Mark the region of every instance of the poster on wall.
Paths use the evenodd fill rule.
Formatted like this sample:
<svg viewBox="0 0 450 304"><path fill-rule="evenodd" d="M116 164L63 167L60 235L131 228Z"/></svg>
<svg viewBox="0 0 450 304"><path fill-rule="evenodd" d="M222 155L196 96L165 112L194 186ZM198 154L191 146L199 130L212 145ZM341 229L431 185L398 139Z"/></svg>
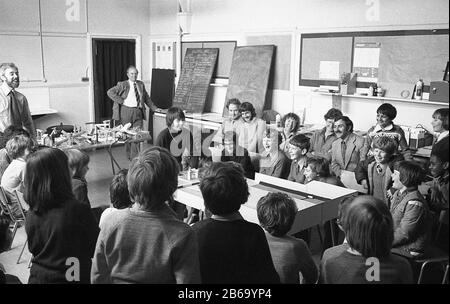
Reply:
<svg viewBox="0 0 450 304"><path fill-rule="evenodd" d="M357 78L359 82L371 82L375 83L378 82L378 78L380 55L380 43L356 43L354 50L353 72L358 74Z"/></svg>

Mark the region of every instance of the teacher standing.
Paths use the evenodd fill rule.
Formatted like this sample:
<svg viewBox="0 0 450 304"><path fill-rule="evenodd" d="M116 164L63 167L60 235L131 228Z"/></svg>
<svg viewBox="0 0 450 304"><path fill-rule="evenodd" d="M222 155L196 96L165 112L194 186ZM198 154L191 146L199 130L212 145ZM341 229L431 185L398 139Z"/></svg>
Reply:
<svg viewBox="0 0 450 304"><path fill-rule="evenodd" d="M120 121L120 123L124 125L131 122L131 128L139 129L143 129L143 122L146 118L146 105L153 110L155 109L142 81L137 80L138 72L137 68L134 66L128 66L127 73L128 80L119 82L114 87L110 88L107 92L108 97L114 101L113 108L113 115L112 119ZM126 150L127 156L130 160L137 155L139 151L138 147L139 143L126 144Z"/></svg>
<svg viewBox="0 0 450 304"><path fill-rule="evenodd" d="M20 84L19 72L17 66L13 63L2 63L0 66L0 77L1 81L0 90L0 132L2 136L6 128L12 125L17 127L26 129L30 134L32 138L35 138L36 133L29 107L28 102L25 96L16 90Z"/></svg>

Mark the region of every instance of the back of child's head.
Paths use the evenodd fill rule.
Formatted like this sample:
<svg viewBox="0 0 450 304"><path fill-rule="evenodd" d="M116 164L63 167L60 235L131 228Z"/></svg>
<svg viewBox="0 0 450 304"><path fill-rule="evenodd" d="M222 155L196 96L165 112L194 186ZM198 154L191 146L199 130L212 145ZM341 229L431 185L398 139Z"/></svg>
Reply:
<svg viewBox="0 0 450 304"><path fill-rule="evenodd" d="M176 119L183 121L185 121L185 115L182 109L177 107L172 107L168 109L166 115L166 123L167 127L171 127L173 123L175 120Z"/></svg>
<svg viewBox="0 0 450 304"><path fill-rule="evenodd" d="M399 172L399 180L404 186L408 188L412 188L417 187L424 181L425 173L421 166L415 162L409 161L400 161L395 164L394 169Z"/></svg>
<svg viewBox="0 0 450 304"><path fill-rule="evenodd" d="M304 149L306 149L308 151L310 147L310 140L306 135L302 134L298 134L294 136L293 136L289 142L289 144L297 147L303 150Z"/></svg>
<svg viewBox="0 0 450 304"><path fill-rule="evenodd" d="M23 135L16 135L7 141L6 146L6 150L8 154L12 159L16 159L24 156L27 149L30 153L33 147L33 143L29 136Z"/></svg>
<svg viewBox="0 0 450 304"><path fill-rule="evenodd" d="M13 137L17 135L24 135L28 137L30 137L30 136L29 132L21 127L14 125L9 125L3 132L3 136L0 137L0 148L4 148L5 147L7 142Z"/></svg>
<svg viewBox="0 0 450 304"><path fill-rule="evenodd" d="M358 252L364 257L374 257L381 258L389 256L394 237L393 226L393 220L388 207L384 202L370 195L357 196L357 197L343 209L341 224L345 234L346 239L350 247Z"/></svg>
<svg viewBox="0 0 450 304"><path fill-rule="evenodd" d="M225 215L230 214L239 210L241 205L247 201L249 194L248 187L242 166L240 164L233 162L220 162L216 163L212 163L209 169L205 173L200 183L200 187L206 208L214 215Z"/></svg>
<svg viewBox="0 0 450 304"><path fill-rule="evenodd" d="M81 174L82 170L89 164L90 159L89 155L82 151L77 149L67 149L69 150L65 150L65 152L68 158L69 166L70 169L73 177L82 177Z"/></svg>
<svg viewBox="0 0 450 304"><path fill-rule="evenodd" d="M117 209L123 209L128 207L132 205L132 202L129 195L127 179L128 169L122 169L114 176L112 180L109 188L110 196L110 200L113 207Z"/></svg>
<svg viewBox="0 0 450 304"><path fill-rule="evenodd" d="M308 158L308 162L307 162L313 172L317 174L318 178L319 177L325 178L330 176L331 175L329 165L329 161L323 157L319 157L315 156L315 157Z"/></svg>
<svg viewBox="0 0 450 304"><path fill-rule="evenodd" d="M208 157L201 157L199 161L198 171L198 175L199 179L203 178L203 175L204 177L206 171L210 168L213 162L212 157L210 156Z"/></svg>
<svg viewBox="0 0 450 304"><path fill-rule="evenodd" d="M449 129L449 108L440 108L435 111L432 116L434 118L436 118L442 121L442 127L443 129L448 131Z"/></svg>
<svg viewBox="0 0 450 304"><path fill-rule="evenodd" d="M395 154L398 149L398 144L393 138L386 136L378 136L380 137L375 137L372 143L372 148L375 149L375 148L379 149L383 151L390 156Z"/></svg>
<svg viewBox="0 0 450 304"><path fill-rule="evenodd" d="M379 106L377 110L377 114L381 114L387 116L391 121L395 119L397 115L397 111L395 107L391 104L387 103L383 103L383 104Z"/></svg>
<svg viewBox="0 0 450 304"><path fill-rule="evenodd" d="M286 235L292 227L297 211L295 201L286 194L282 193L270 193L265 196L260 198L257 204L257 213L258 219L262 227L273 236L280 237Z"/></svg>
<svg viewBox="0 0 450 304"><path fill-rule="evenodd" d="M12 241L11 232L9 228L10 224L10 221L6 215L2 214L0 214L0 253L7 250L10 246Z"/></svg>

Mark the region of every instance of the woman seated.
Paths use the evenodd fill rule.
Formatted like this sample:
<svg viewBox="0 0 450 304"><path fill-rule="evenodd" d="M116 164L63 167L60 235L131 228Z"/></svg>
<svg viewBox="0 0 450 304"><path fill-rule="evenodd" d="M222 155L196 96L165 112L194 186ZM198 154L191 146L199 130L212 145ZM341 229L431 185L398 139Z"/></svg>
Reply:
<svg viewBox="0 0 450 304"><path fill-rule="evenodd" d="M266 129L266 122L260 118L256 117L256 111L253 105L248 102L243 102L239 107L241 115L241 123L236 126L236 132L239 136L238 141L239 145L243 147L252 153L259 153L263 151L262 143L263 135Z"/></svg>

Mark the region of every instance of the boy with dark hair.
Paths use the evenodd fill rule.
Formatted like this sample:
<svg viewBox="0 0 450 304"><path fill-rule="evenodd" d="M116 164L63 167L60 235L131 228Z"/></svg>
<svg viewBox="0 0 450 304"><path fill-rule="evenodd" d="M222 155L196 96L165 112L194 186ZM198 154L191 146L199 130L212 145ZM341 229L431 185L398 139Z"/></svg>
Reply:
<svg viewBox="0 0 450 304"><path fill-rule="evenodd" d="M393 121L397 116L397 112L396 108L392 105L388 103L384 103L378 107L376 119L377 119L377 124L369 129L368 132L367 139L369 147L371 147L372 141L377 137L385 136L393 138L396 142L400 151L403 156L405 160L412 160L412 155L406 140L404 131L400 126L396 125Z"/></svg>
<svg viewBox="0 0 450 304"><path fill-rule="evenodd" d="M307 166L307 161L308 159L307 154L309 150L310 146L310 139L306 135L302 134L297 134L290 140L289 145L289 155L292 161L288 178L289 181L294 181L300 183L304 183L305 180L304 171Z"/></svg>
<svg viewBox="0 0 450 304"><path fill-rule="evenodd" d="M110 184L109 190L111 206L104 210L100 218L99 225L100 227L109 214L121 209L124 209L132 206L132 202L129 195L127 179L128 169L122 169L114 176Z"/></svg>
<svg viewBox="0 0 450 304"><path fill-rule="evenodd" d="M196 223L193 227L198 237L200 264L202 283L211 284L260 284L279 283L280 279L273 264L268 244L263 231L259 225L245 221L239 212L240 206L247 201L249 194L248 188L241 165L230 162L223 163L213 163L200 182L200 189L202 193L205 206L212 214L211 218Z"/></svg>
<svg viewBox="0 0 450 304"><path fill-rule="evenodd" d="M393 167L396 162L403 160L403 156L396 154L398 146L394 139L384 136L382 137L376 137L372 144L372 155L367 158L366 160L359 163L355 171L355 177L358 183L368 190L368 194L372 195L388 204L389 202L389 190L392 185L392 176L394 168Z"/></svg>
<svg viewBox="0 0 450 304"><path fill-rule="evenodd" d="M330 108L324 116L325 124L326 124L324 128L320 130L314 132L311 138L311 147L309 153L311 155L323 157L330 161L331 159L331 150L332 144L337 138L334 132L334 123L343 115L341 111L334 108Z"/></svg>
<svg viewBox="0 0 450 304"><path fill-rule="evenodd" d="M390 210L392 214L394 226L394 236L393 247L397 249L400 253L413 258L419 257L423 255L427 245L431 226L429 222L430 218L428 204L418 190L418 186L422 183L424 177L424 173L422 169L418 164L408 161L402 161L397 163L392 176L393 182L393 188L396 190L391 199Z"/></svg>
<svg viewBox="0 0 450 304"><path fill-rule="evenodd" d="M301 272L304 283L312 284L316 282L318 275L317 268L312 258L311 253L307 245L303 240L287 235L293 224L297 213L297 207L294 200L284 193L270 193L258 200L257 207L257 213L259 222L266 232L266 236L275 267L280 277L281 283L285 283L296 284L300 283L299 275Z"/></svg>
<svg viewBox="0 0 450 304"><path fill-rule="evenodd" d="M236 132L232 131L229 131L224 134L223 143L224 149L222 150L222 154L220 160L222 162L227 162L231 161L239 164L243 167L245 177L252 179L254 179L255 175L255 169L250 157L247 149L243 147L238 144L238 136Z"/></svg>

